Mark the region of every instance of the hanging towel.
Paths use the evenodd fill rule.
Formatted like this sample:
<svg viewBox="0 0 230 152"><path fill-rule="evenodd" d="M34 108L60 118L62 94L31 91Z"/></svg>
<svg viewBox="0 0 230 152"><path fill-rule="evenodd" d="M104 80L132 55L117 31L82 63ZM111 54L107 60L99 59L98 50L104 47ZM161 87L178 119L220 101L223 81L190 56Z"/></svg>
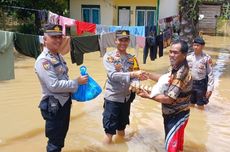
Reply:
<svg viewBox="0 0 230 152"><path fill-rule="evenodd" d="M136 36L136 44L138 48L144 48L145 46L145 44L146 38L141 36Z"/></svg>
<svg viewBox="0 0 230 152"><path fill-rule="evenodd" d="M13 79L15 78L14 71L14 63L13 46L13 33L11 32L4 31L0 31L0 80L8 80Z"/></svg>
<svg viewBox="0 0 230 152"><path fill-rule="evenodd" d="M145 26L109 26L109 32L115 32L117 30L129 30L131 35L138 36L145 36Z"/></svg>
<svg viewBox="0 0 230 152"><path fill-rule="evenodd" d="M95 34L96 30L96 24L85 22L79 21L74 22L76 23L76 31L78 36L79 34L79 36L86 32L88 32L94 34Z"/></svg>
<svg viewBox="0 0 230 152"><path fill-rule="evenodd" d="M20 33L15 33L14 36L14 45L16 50L20 53L25 55L26 56L32 57L36 59L39 55L41 52L40 44L39 40L39 36L37 35L24 34Z"/></svg>
<svg viewBox="0 0 230 152"><path fill-rule="evenodd" d="M72 63L76 63L77 65L81 65L83 63L84 57L84 53L88 53L97 51L101 51L100 50L98 39L99 38L98 35L95 35L91 36L75 37L71 38L71 57Z"/></svg>
<svg viewBox="0 0 230 152"><path fill-rule="evenodd" d="M60 16L59 19L59 25L62 25L62 31L63 35L66 35L66 26L69 27L70 27L75 25L75 21L76 20L72 19L66 17Z"/></svg>
<svg viewBox="0 0 230 152"><path fill-rule="evenodd" d="M50 11L48 13L48 23L57 24L59 23L59 15L54 13Z"/></svg>
<svg viewBox="0 0 230 152"><path fill-rule="evenodd" d="M109 33L109 26L106 25L96 24L96 33L97 35L102 34Z"/></svg>

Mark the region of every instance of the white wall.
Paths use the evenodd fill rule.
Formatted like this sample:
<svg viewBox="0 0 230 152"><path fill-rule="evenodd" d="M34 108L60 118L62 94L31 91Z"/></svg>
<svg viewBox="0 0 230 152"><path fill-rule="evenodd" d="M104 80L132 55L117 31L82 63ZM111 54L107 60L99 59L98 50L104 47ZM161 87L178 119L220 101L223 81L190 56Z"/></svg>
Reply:
<svg viewBox="0 0 230 152"><path fill-rule="evenodd" d="M159 19L160 19L172 16L178 15L179 13L178 6L179 8L179 0L159 0L160 4L159 9Z"/></svg>
<svg viewBox="0 0 230 152"><path fill-rule="evenodd" d="M81 15L81 5L100 5L100 11L101 19L100 17L101 23L101 24L108 25L112 25L113 21L113 7L110 6L111 3L112 5L112 0L107 0L106 2L103 0L70 0L70 18L72 18L78 20L82 20Z"/></svg>

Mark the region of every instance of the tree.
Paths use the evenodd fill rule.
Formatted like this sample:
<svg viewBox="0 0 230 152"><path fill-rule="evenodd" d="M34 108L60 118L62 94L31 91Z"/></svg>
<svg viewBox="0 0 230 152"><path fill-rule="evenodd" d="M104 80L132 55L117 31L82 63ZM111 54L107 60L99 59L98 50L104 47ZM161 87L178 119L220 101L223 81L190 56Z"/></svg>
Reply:
<svg viewBox="0 0 230 152"><path fill-rule="evenodd" d="M35 29L34 32L30 30L31 31L29 31L25 33L38 34L40 33L39 29L41 28L41 24L39 19L38 18L38 14L36 10L48 10L60 15L64 16L68 16L69 15L68 4L68 0L0 0L0 7L1 7L10 14L15 16L18 20L22 22L24 24L21 26L26 26L26 28L28 28L27 26L34 26Z"/></svg>

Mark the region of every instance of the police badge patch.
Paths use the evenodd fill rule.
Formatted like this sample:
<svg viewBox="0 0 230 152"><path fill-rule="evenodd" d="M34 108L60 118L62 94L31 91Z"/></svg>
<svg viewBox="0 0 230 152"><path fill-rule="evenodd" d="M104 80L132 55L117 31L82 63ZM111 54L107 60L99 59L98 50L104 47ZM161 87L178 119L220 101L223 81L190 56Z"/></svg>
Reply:
<svg viewBox="0 0 230 152"><path fill-rule="evenodd" d="M50 65L49 61L44 61L43 63L42 61L43 68L46 70L50 69Z"/></svg>

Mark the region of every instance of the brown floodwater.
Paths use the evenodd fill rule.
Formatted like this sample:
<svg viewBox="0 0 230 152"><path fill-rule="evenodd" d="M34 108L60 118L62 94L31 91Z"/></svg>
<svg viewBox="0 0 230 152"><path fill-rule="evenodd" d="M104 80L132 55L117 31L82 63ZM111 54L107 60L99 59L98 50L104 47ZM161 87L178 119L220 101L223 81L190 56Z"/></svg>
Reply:
<svg viewBox="0 0 230 152"><path fill-rule="evenodd" d="M104 135L102 124L103 100L103 93L94 100L82 103L73 101L71 115L71 119L69 131L66 138L65 146L63 152L156 152L164 152L164 139L163 120L161 114L161 105L152 100L152 101L138 97L137 96L132 105L130 118L131 124L127 127L125 140L115 140L113 145L109 146L103 146L102 142ZM15 60L15 79L8 81L0 81L0 152L41 152L45 150L47 140L44 134L44 122L40 114L38 107L41 94L40 85L36 76L33 68L35 60L18 54ZM215 89L209 103L203 112L195 108L191 109L191 115L185 131L185 152L228 152L230 148L230 86L230 37L223 37L205 36L206 44L205 50L213 57L214 65L215 85ZM84 64L88 69L88 73L103 87L106 79L106 75L102 63L102 58L99 57L99 52L86 54ZM164 56L154 61L147 60L147 64L140 63L141 69L160 73L166 72L169 64L168 59L167 49L165 49ZM79 75L79 68L75 64L71 64L70 56L66 54L65 58L68 64L70 70L69 74L71 79ZM139 49L138 54L139 61L142 61L143 52ZM147 81L143 83L151 85L152 82ZM129 51L134 54L134 50Z"/></svg>

